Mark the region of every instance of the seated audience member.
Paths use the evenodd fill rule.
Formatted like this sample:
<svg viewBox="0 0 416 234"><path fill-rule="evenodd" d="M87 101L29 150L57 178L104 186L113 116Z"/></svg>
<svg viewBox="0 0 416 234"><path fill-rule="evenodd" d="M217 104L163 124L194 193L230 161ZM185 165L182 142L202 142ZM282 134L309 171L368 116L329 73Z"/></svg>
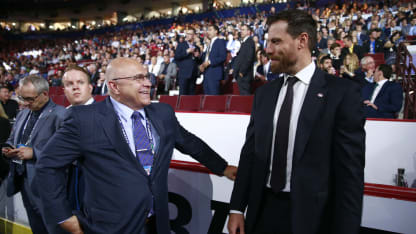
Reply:
<svg viewBox="0 0 416 234"><path fill-rule="evenodd" d="M270 68L271 61L270 60L268 56L264 50L261 50L260 55L260 62L261 62L259 66L257 66L255 78L258 79L265 81L271 81L279 77L279 74L273 74Z"/></svg>
<svg viewBox="0 0 416 234"><path fill-rule="evenodd" d="M363 86L367 83L373 83L373 76L375 69L375 63L374 59L370 56L366 56L361 59L361 67L355 71L355 75L360 84Z"/></svg>
<svg viewBox="0 0 416 234"><path fill-rule="evenodd" d="M347 53L343 61L343 65L341 66L340 75L342 78L346 78L354 81L359 83L360 82L356 79L354 71L355 72L358 68L359 70L359 60L356 54L352 53L353 54Z"/></svg>
<svg viewBox="0 0 416 234"><path fill-rule="evenodd" d="M177 67L175 62L171 62L170 59L169 55L164 55L164 61L161 63L158 75L158 78L161 82L163 79L164 83L164 93L168 93L173 82L176 77L177 71Z"/></svg>
<svg viewBox="0 0 416 234"><path fill-rule="evenodd" d="M14 119L16 116L19 108L18 103L14 100L10 99L12 91L13 90L9 90L9 87L5 86L0 86L0 100L1 104L9 119Z"/></svg>
<svg viewBox="0 0 416 234"><path fill-rule="evenodd" d="M328 73L328 74L335 75L336 73L336 71L332 64L332 60L330 56L331 55L326 55L322 57L321 56L320 62L320 66L321 70L322 70Z"/></svg>
<svg viewBox="0 0 416 234"><path fill-rule="evenodd" d="M365 116L368 118L396 118L396 114L400 111L403 101L403 91L401 85L398 83L387 80L391 77L392 73L391 67L385 64L381 64L375 71L374 76L374 83L370 83L364 86L362 92L362 96L364 101L365 107Z"/></svg>
<svg viewBox="0 0 416 234"><path fill-rule="evenodd" d="M341 56L343 60L347 54L356 54L356 55L360 60L363 56L363 51L362 47L357 44L353 43L353 39L352 36L348 35L349 36L344 37L344 48L342 48L341 52Z"/></svg>
<svg viewBox="0 0 416 234"><path fill-rule="evenodd" d="M391 61L393 64L396 58L397 49L399 46L399 44L402 40L400 31L395 31L386 42L384 45L384 56L387 64L387 61Z"/></svg>
<svg viewBox="0 0 416 234"><path fill-rule="evenodd" d="M340 66L342 65L341 50L341 45L336 42L330 46L330 56L332 60L332 64L334 68L338 71L340 70Z"/></svg>
<svg viewBox="0 0 416 234"><path fill-rule="evenodd" d="M11 129L11 125L8 119L8 117L5 111L4 110L2 105L0 105L0 143L5 143L8 138L10 134Z"/></svg>
<svg viewBox="0 0 416 234"><path fill-rule="evenodd" d="M99 74L99 78L98 78L96 86L93 89L93 94L96 95L107 95L108 91L108 86L105 80L105 76L104 72L100 72Z"/></svg>
<svg viewBox="0 0 416 234"><path fill-rule="evenodd" d="M383 48L384 46L381 40L379 40L378 33L376 29L370 31L369 40L366 41L363 45L363 49L364 53L373 53L371 54L377 53L381 53L383 52Z"/></svg>
<svg viewBox="0 0 416 234"><path fill-rule="evenodd" d="M70 65L65 71L62 80L64 89L64 93L66 97L70 104L67 108L74 106L81 105L88 105L94 103L95 101L92 96L92 92L93 88L90 76L87 71L80 67L75 65ZM68 199L70 203L73 210L80 210L82 206L83 197L84 189L85 185L84 184L83 173L80 168L77 161L70 166L68 170L68 184L67 189L68 195Z"/></svg>

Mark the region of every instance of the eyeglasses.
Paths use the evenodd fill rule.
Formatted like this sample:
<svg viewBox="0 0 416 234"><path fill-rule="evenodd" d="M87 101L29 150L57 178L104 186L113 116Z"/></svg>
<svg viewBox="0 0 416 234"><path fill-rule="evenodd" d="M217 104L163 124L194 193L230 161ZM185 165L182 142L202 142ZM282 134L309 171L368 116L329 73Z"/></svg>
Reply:
<svg viewBox="0 0 416 234"><path fill-rule="evenodd" d="M127 79L131 79L135 81L141 82L146 81L144 80L150 81L150 74L148 73L146 74L138 74L134 76L126 77L116 78L112 79L112 81L119 80Z"/></svg>
<svg viewBox="0 0 416 234"><path fill-rule="evenodd" d="M19 100L23 102L27 102L31 103L35 101L40 95L38 95L34 97L24 97L19 95L18 98Z"/></svg>

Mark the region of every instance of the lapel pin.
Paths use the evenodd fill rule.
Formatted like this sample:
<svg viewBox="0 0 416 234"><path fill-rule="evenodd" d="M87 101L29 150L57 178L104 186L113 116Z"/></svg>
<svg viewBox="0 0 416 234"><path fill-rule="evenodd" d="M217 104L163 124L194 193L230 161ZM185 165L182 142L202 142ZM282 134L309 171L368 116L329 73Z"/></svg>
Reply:
<svg viewBox="0 0 416 234"><path fill-rule="evenodd" d="M325 96L321 93L319 93L316 95L320 98L323 98Z"/></svg>

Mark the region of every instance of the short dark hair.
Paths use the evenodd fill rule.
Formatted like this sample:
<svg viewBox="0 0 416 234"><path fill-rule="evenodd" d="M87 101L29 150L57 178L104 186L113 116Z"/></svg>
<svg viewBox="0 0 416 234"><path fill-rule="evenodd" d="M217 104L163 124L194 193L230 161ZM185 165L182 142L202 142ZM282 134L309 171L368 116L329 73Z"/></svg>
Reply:
<svg viewBox="0 0 416 234"><path fill-rule="evenodd" d="M75 64L71 64L65 69L64 73L68 72L72 70L74 70L82 72L87 78L89 84L91 84L91 80L90 75L84 68L79 66Z"/></svg>
<svg viewBox="0 0 416 234"><path fill-rule="evenodd" d="M384 64L380 64L378 68L378 70L382 72L384 77L384 78L389 79L391 76L393 72L391 66Z"/></svg>
<svg viewBox="0 0 416 234"><path fill-rule="evenodd" d="M330 50L332 50L338 47L342 47L341 46L339 43L335 42L332 44L331 43Z"/></svg>
<svg viewBox="0 0 416 234"><path fill-rule="evenodd" d="M240 26L242 27L240 28L245 27L251 32L253 32L253 30L248 24L244 24Z"/></svg>
<svg viewBox="0 0 416 234"><path fill-rule="evenodd" d="M294 9L282 11L275 15L268 17L267 22L269 27L276 22L280 21L284 21L288 23L287 32L294 38L305 32L308 34L308 46L311 53L313 51L317 43L317 25L316 21L312 17L312 16L305 11Z"/></svg>
<svg viewBox="0 0 416 234"><path fill-rule="evenodd" d="M213 24L212 24L210 25L209 26L209 27L213 27L214 29L217 33L218 35L219 33L219 27L217 25Z"/></svg>
<svg viewBox="0 0 416 234"><path fill-rule="evenodd" d="M329 60L328 59L332 61L331 57L329 56L331 55L326 55L322 57L319 62L321 64L323 64L325 60Z"/></svg>

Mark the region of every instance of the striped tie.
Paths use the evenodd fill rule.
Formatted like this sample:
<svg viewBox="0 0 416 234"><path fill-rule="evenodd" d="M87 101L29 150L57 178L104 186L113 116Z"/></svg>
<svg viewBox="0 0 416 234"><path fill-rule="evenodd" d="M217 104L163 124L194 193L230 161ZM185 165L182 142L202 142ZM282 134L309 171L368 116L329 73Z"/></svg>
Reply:
<svg viewBox="0 0 416 234"><path fill-rule="evenodd" d="M147 174L150 175L154 159L153 148L152 143L148 135L146 130L141 121L143 118L141 114L139 112L135 111L132 115L133 127L133 133L134 141L136 152L136 156L137 158L140 162Z"/></svg>

